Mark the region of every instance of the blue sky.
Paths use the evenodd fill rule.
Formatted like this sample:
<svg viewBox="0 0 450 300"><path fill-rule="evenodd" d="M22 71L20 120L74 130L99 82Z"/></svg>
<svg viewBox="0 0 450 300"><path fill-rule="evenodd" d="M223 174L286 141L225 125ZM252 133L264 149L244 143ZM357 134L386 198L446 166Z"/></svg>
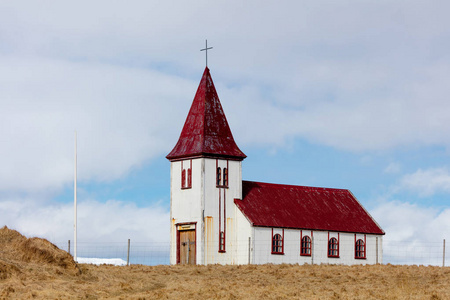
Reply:
<svg viewBox="0 0 450 300"><path fill-rule="evenodd" d="M176 143L205 66L203 47L206 37L213 48L208 54L209 67L236 142L248 157L243 163L243 178L248 180L350 189L387 232L386 241L439 242L450 233L450 101L450 37L449 4L444 1L268 1L263 4L257 1L175 2L145 1L112 2L108 1L39 4L30 0L0 3L0 158L0 221L30 236L42 236L54 241L65 241L72 238L73 206L73 156L74 130L78 132L79 240L110 241L132 239L138 241L168 241L169 162L164 158Z"/></svg>

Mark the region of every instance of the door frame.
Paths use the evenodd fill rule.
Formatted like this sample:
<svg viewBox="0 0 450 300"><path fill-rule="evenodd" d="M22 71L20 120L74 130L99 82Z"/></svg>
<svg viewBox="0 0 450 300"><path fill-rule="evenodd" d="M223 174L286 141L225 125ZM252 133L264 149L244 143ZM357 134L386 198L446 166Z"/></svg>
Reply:
<svg viewBox="0 0 450 300"><path fill-rule="evenodd" d="M177 236L176 237L177 246L176 251L176 264L180 264L180 231L190 230L194 230L195 238L195 252L194 254L196 263L197 265L197 225L196 227L197 222L186 222L182 223L176 223L175 226ZM186 229L182 229L180 230L181 227L189 227L190 228Z"/></svg>

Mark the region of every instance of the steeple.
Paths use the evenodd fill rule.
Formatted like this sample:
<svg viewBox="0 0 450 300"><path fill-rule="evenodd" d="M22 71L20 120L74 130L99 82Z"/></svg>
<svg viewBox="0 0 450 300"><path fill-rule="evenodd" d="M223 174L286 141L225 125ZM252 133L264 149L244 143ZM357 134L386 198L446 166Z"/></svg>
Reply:
<svg viewBox="0 0 450 300"><path fill-rule="evenodd" d="M166 157L168 160L172 161L190 157L218 157L238 160L242 160L247 157L236 145L223 110L208 68L206 67L195 96L178 141L174 148Z"/></svg>

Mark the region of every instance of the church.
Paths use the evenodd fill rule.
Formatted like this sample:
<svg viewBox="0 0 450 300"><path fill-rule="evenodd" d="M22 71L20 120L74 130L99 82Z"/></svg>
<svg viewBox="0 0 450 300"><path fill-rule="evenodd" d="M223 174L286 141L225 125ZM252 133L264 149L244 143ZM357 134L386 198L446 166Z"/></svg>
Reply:
<svg viewBox="0 0 450 300"><path fill-rule="evenodd" d="M171 173L170 184L171 205L170 210L170 264L264 264L268 263L311 264L371 264L382 263L382 238L385 233L350 191L342 189L275 184L242 180L242 162L246 157L235 142L210 74L210 70L206 67L179 138L174 148L166 157L170 162Z"/></svg>

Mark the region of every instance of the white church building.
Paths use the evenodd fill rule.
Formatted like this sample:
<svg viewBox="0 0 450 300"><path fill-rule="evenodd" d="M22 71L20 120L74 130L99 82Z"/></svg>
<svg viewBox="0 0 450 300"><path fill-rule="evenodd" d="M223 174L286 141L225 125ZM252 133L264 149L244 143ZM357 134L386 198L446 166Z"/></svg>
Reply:
<svg viewBox="0 0 450 300"><path fill-rule="evenodd" d="M349 190L341 189L274 184L242 180L242 162L246 157L235 142L217 94L208 68L206 67L177 144L166 158L171 162L171 223L170 264L263 264L267 263L322 264L373 264L382 262L382 238L385 233Z"/></svg>

